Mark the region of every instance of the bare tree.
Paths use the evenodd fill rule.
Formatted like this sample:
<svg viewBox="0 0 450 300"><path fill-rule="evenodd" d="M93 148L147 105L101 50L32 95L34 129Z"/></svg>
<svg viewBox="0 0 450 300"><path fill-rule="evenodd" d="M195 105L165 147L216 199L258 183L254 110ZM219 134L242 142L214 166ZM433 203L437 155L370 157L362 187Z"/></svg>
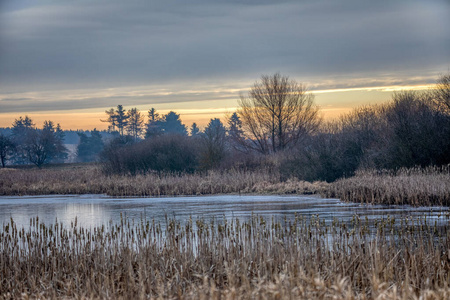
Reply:
<svg viewBox="0 0 450 300"><path fill-rule="evenodd" d="M314 96L307 92L305 85L300 84L286 76L282 76L278 73L271 76L262 75L261 82L257 81L246 96L240 95L238 114L242 122L244 133L249 140L252 148L262 153L266 154L276 152L296 145L301 138L310 133L316 130L320 122L318 115L318 108L314 103Z"/></svg>
<svg viewBox="0 0 450 300"><path fill-rule="evenodd" d="M450 114L450 72L449 74L443 75L438 78L435 88L433 90L432 95L433 99L440 109L448 114Z"/></svg>
<svg viewBox="0 0 450 300"><path fill-rule="evenodd" d="M52 121L44 121L44 125L42 130L38 129L34 129L30 131L27 135L25 146L26 151L28 160L35 165L41 169L42 165L52 161L61 162L67 157L67 149L64 147L63 142L60 138L60 133L58 133Z"/></svg>

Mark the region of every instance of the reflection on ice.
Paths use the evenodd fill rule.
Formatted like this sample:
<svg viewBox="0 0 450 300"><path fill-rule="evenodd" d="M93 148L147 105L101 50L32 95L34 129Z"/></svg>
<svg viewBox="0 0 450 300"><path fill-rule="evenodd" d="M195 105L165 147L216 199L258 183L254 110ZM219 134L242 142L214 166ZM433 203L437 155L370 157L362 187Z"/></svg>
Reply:
<svg viewBox="0 0 450 300"><path fill-rule="evenodd" d="M355 215L368 220L380 219L387 215L397 219L403 219L410 216L416 217L422 216L444 222L443 215L449 213L448 208L439 207L429 208L415 208L407 206L395 206L365 205L350 203L344 203L336 199L321 199L320 197L307 195L288 196L266 195L247 195L243 196L231 195L188 197L144 198L113 198L102 195L72 195L60 196L44 196L0 197L0 224L10 221L11 216L19 227L28 227L31 218L38 216L41 223L54 224L56 220L65 226L69 226L77 218L78 225L87 228L105 224L120 222L121 214L129 219L138 220L142 219L153 220L158 223L165 224L166 216L184 223L191 217L195 219L200 218L206 221L213 219L220 220L237 218L243 221L250 219L252 214L281 221L294 219L295 215L300 215L306 218L318 215L327 225L337 219L341 222L350 222Z"/></svg>

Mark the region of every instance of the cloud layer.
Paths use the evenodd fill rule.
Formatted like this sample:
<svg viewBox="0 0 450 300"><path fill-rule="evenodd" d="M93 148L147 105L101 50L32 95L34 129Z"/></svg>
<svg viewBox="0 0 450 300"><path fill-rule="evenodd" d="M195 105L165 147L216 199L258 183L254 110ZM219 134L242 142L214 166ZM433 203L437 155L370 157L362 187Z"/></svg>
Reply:
<svg viewBox="0 0 450 300"><path fill-rule="evenodd" d="M330 0L308 1L216 1L204 0L187 1L59 0L4 0L0 6L0 112L59 110L115 106L118 101L134 105L166 102L231 99L237 97L236 92L264 74L279 72L309 83L315 89L326 87L339 88L389 84L430 83L437 73L446 71L450 65L450 3L445 0L419 1L364 1L358 0L338 1ZM200 89L198 95L189 91Z"/></svg>

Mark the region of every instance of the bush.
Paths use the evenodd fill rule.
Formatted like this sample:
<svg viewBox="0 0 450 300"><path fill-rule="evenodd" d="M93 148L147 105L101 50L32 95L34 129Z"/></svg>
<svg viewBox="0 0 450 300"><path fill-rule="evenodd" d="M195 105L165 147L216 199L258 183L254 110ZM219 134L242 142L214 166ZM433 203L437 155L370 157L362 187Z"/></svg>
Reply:
<svg viewBox="0 0 450 300"><path fill-rule="evenodd" d="M402 92L394 95L393 101L386 106L383 115L387 125L383 133L384 139L380 135L379 155L374 163L377 168L399 169L397 168L419 166L423 167L431 165L444 165L450 163L450 117L439 110L435 110L424 94L419 94L412 92Z"/></svg>
<svg viewBox="0 0 450 300"><path fill-rule="evenodd" d="M382 169L389 169L410 168L416 166L424 167L432 165L440 166L450 164L450 116L443 111L436 108L428 98L426 93L408 92L395 93L391 102L381 106L373 106L358 108L326 127L322 128L321 132L309 137L292 154L285 157L281 164L280 171L283 177L288 178L292 176L308 181L323 180L331 182L339 178L353 176L356 170L369 168Z"/></svg>
<svg viewBox="0 0 450 300"><path fill-rule="evenodd" d="M106 174L129 174L131 175L144 174L151 172L192 173L198 169L199 162L198 155L198 145L188 137L179 135L170 135L170 134L151 138L135 144L129 145L119 146L115 143L111 144L103 151L102 155L103 169Z"/></svg>
<svg viewBox="0 0 450 300"><path fill-rule="evenodd" d="M280 168L281 176L286 179L290 177L295 177L301 180L312 181L318 181L316 180L331 182L341 177L353 175L359 164L361 155L359 146L353 141L349 140L348 137L341 133L326 133L324 132L308 138L304 142L301 148L289 155L289 154L281 161Z"/></svg>

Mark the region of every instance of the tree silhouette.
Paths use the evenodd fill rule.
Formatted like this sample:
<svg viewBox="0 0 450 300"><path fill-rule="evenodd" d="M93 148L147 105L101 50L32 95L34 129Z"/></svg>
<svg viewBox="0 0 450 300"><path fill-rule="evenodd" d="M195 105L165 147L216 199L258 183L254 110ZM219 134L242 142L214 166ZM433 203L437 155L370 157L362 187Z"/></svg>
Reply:
<svg viewBox="0 0 450 300"><path fill-rule="evenodd" d="M181 120L179 115L172 111L169 112L169 113L163 116L162 120L160 120L160 125L162 130L164 134L174 134L187 135L187 130L185 125L181 123Z"/></svg>
<svg viewBox="0 0 450 300"><path fill-rule="evenodd" d="M235 149L241 151L245 151L246 149L246 142L244 137L244 133L242 127L242 122L239 117L239 115L235 112L228 118L227 122L228 126L228 136L231 146Z"/></svg>
<svg viewBox="0 0 450 300"><path fill-rule="evenodd" d="M450 114L450 72L449 74L443 75L439 77L434 88L432 93L433 99L440 109L448 114Z"/></svg>
<svg viewBox="0 0 450 300"><path fill-rule="evenodd" d="M159 116L158 112L157 114L155 108L151 108L148 112L148 120L145 137L148 138L158 136L162 134L161 121L159 117Z"/></svg>
<svg viewBox="0 0 450 300"><path fill-rule="evenodd" d="M217 118L215 118L210 120L202 136L204 145L201 162L204 168L208 168L207 169L215 167L220 163L225 156L226 130L222 122Z"/></svg>
<svg viewBox="0 0 450 300"><path fill-rule="evenodd" d="M141 114L139 110L137 108L133 108L127 112L127 118L128 116L127 133L130 135L136 140L141 136L143 129L144 122L144 118Z"/></svg>
<svg viewBox="0 0 450 300"><path fill-rule="evenodd" d="M78 132L79 138L80 136L80 141L77 147L77 156L79 161L87 162L90 161L96 161L100 152L104 149L104 143L101 136L100 132L95 129L90 132L91 136L87 136L84 132Z"/></svg>
<svg viewBox="0 0 450 300"><path fill-rule="evenodd" d="M45 121L44 125L42 130L37 129L33 129L28 132L24 146L29 163L30 162L41 168L43 164L47 163L53 160L56 161L65 159L67 156L67 151L62 142L57 135L56 130L52 121Z"/></svg>
<svg viewBox="0 0 450 300"><path fill-rule="evenodd" d="M2 134L0 134L0 158L3 169L4 168L9 157L12 156L16 148L14 143L11 138L8 137Z"/></svg>
<svg viewBox="0 0 450 300"><path fill-rule="evenodd" d="M110 132L114 132L117 131L121 137L122 136L123 136L128 124L128 119L129 117L126 111L123 107L122 105L118 105L116 111L112 108L104 112L108 115L108 118L104 120L100 120L103 122L107 122L111 124L107 127Z"/></svg>
<svg viewBox="0 0 450 300"><path fill-rule="evenodd" d="M24 164L28 163L28 160L26 147L26 143L30 134L34 131L34 127L35 125L31 119L27 116L23 117L21 116L13 122L12 127L12 141L16 146L14 158L14 162L18 164Z"/></svg>
<svg viewBox="0 0 450 300"><path fill-rule="evenodd" d="M193 136L193 137L198 135L200 131L200 130L195 122L194 122L191 127L190 131L190 135Z"/></svg>
<svg viewBox="0 0 450 300"><path fill-rule="evenodd" d="M271 76L262 76L260 82L257 81L251 89L247 96L241 95L239 102L240 107L238 111L238 114L242 121L243 128L247 138L251 141L250 146L254 149L265 154L276 152L296 145L301 138L317 129L319 123L318 110L313 101L314 98L312 94L308 93L305 86L278 73Z"/></svg>

